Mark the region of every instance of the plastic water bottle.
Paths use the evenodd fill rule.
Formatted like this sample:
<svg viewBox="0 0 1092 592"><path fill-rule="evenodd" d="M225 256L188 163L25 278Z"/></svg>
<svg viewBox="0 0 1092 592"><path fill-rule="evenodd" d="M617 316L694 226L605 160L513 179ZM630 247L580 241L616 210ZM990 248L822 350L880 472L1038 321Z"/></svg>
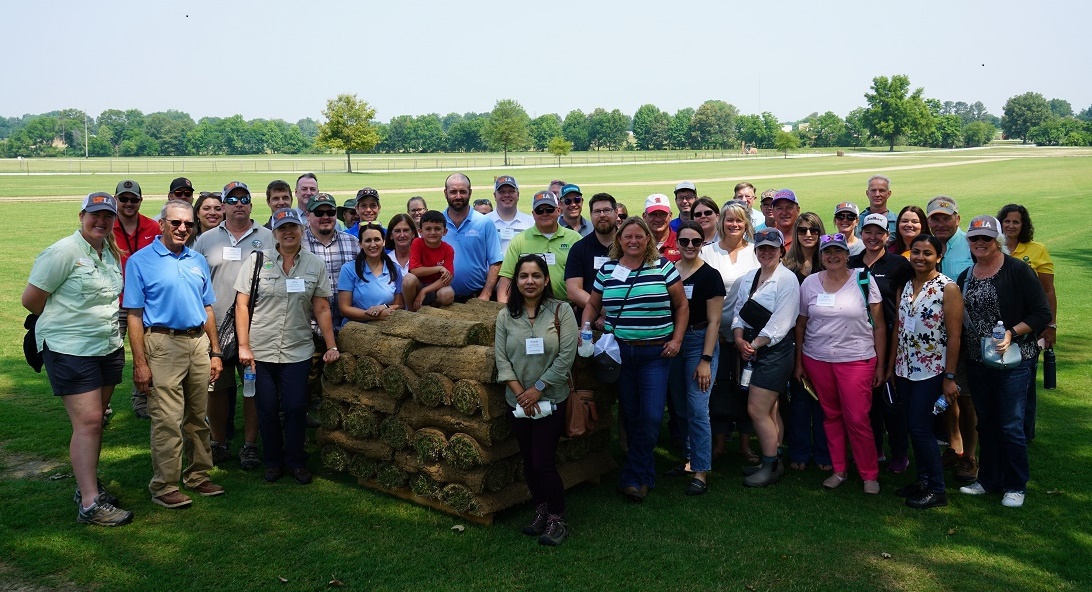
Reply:
<svg viewBox="0 0 1092 592"><path fill-rule="evenodd" d="M749 358L741 371L740 382L740 389L748 389L753 371L753 363Z"/></svg>
<svg viewBox="0 0 1092 592"><path fill-rule="evenodd" d="M1004 340L1006 332L1004 325L1002 321L998 321L994 328L992 333L992 337L995 343L999 344Z"/></svg>
<svg viewBox="0 0 1092 592"><path fill-rule="evenodd" d="M243 376L243 396L246 398L251 398L255 396L255 389L256 377L253 366L247 366L244 371Z"/></svg>
<svg viewBox="0 0 1092 592"><path fill-rule="evenodd" d="M531 416L526 415L523 407L517 405L512 415L516 418L525 418L530 417L533 419L540 419L552 414L555 408L551 402L547 400L541 400L537 402L539 410L538 414Z"/></svg>
<svg viewBox="0 0 1092 592"><path fill-rule="evenodd" d="M592 329L590 322L585 322L580 333L580 338L581 342L578 348L578 355L582 357L591 357L594 353L594 346Z"/></svg>
<svg viewBox="0 0 1092 592"><path fill-rule="evenodd" d="M1044 356L1043 375L1044 389L1056 389L1057 385L1056 362L1056 356L1053 348L1045 349Z"/></svg>
<svg viewBox="0 0 1092 592"><path fill-rule="evenodd" d="M936 401L934 404L932 414L937 415L946 411L949 405L943 393Z"/></svg>

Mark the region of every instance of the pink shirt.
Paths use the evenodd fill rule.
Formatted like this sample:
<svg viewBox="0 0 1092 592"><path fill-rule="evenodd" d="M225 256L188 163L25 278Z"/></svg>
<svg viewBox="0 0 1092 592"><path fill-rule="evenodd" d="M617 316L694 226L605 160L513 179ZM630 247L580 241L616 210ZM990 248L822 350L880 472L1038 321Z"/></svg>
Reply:
<svg viewBox="0 0 1092 592"><path fill-rule="evenodd" d="M850 269L850 276L844 285L833 294L824 294L822 281L827 275L826 271L810 274L800 286L800 316L807 318L805 336L803 344L803 353L813 359L830 363L867 360L876 356L872 327L869 322L862 292L857 283L859 269ZM876 304L882 300L876 281L869 274L869 303Z"/></svg>

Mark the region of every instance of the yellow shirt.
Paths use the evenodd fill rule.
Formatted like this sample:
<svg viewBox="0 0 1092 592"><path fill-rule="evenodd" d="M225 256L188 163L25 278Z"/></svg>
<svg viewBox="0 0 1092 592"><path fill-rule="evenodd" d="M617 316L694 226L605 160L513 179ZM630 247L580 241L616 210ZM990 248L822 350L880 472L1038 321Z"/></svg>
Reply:
<svg viewBox="0 0 1092 592"><path fill-rule="evenodd" d="M1054 275L1054 270L1053 263L1047 250L1043 244L1034 241L1023 243L1018 243L1017 248L1010 254L1014 257L1028 264L1037 274Z"/></svg>

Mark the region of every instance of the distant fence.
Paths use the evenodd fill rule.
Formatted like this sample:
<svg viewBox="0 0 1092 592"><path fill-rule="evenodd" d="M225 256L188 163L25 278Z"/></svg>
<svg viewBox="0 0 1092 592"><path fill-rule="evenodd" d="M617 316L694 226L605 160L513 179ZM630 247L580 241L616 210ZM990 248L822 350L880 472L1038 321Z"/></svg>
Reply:
<svg viewBox="0 0 1092 592"><path fill-rule="evenodd" d="M315 156L237 157L172 157L0 159L0 173L51 174L80 174L99 173L134 174L181 174L203 172L284 172L288 173L319 172L345 172L345 155L320 155ZM385 155L352 155L353 172L365 173L445 169L454 170L504 168L504 156L497 154L441 154ZM708 160L734 158L759 159L782 156L778 151L760 150L757 154L745 155L736 150L674 150L670 151L594 151L574 153L560 158L560 166ZM509 167L541 167L558 166L559 160L556 156L538 153L509 154Z"/></svg>

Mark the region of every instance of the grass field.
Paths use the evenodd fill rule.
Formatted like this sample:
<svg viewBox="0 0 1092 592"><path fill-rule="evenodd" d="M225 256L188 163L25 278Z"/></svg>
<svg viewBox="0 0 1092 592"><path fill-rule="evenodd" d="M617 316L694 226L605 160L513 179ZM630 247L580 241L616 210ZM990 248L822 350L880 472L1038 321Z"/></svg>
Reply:
<svg viewBox="0 0 1092 592"><path fill-rule="evenodd" d="M78 526L71 498L74 483L66 462L70 428L61 405L50 393L45 377L28 370L20 350L24 312L18 303L33 258L41 249L75 229L78 205L71 200L0 200L3 260L0 264L0 501L0 590L324 590L334 578L352 590L557 590L561 589L951 591L1092 590L1092 470L1092 365L1092 321L1091 253L1080 224L1092 219L1092 151L1005 149L971 151L618 166L472 171L478 197L489 195L492 176L512 171L523 186L524 210L534 190L556 177L619 196L634 214L649 192L669 193L679 179L696 179L700 192L723 202L737 180L750 180L758 187L794 188L804 208L831 220L834 203L848 199L863 203L866 178L880 172L893 178L893 209L943 193L957 198L965 221L1014 201L1029 207L1036 225L1036 240L1046 243L1055 261L1059 308L1059 389L1040 392L1038 435L1030 447L1032 478L1024 508L1004 509L997 498L967 498L950 487L950 506L924 512L907 509L892 492L914 477L881 475L882 495L865 498L856 477L837 491L823 491L820 471L790 474L776 487L752 491L739 486L739 457L730 455L715 462L707 496L684 497L684 483L664 479L643 506L629 506L614 494L614 476L572 490L568 498L573 537L558 549L543 549L518 532L529 507L503 512L494 526L451 531L458 519L360 488L351 479L319 471L312 487L298 487L288 479L271 486L231 462L212 476L229 490L225 497L196 500L188 511L165 511L148 500L148 424L131 416L125 382L115 397L116 416L106 433L100 472L126 508L136 512L134 524L117 530ZM383 220L404 208L404 199L416 191L440 208L444 172L390 174L321 174L320 188L342 196L370 184L384 195ZM0 196L72 196L113 187L122 175L0 176ZM140 176L151 210L174 174ZM201 172L191 176L199 190L221 186L235 176ZM257 173L240 176L259 192L273 176ZM661 448L658 461L664 470L676 460ZM254 217L267 215L263 199Z"/></svg>

